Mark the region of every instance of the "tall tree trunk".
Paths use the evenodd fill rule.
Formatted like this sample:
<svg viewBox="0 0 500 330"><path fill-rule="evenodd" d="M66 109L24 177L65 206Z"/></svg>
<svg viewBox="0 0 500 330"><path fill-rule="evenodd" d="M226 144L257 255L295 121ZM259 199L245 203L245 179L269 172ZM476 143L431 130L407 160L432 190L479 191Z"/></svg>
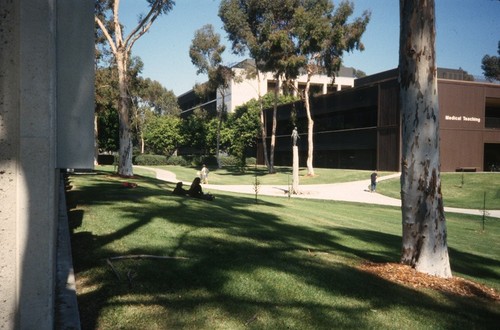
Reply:
<svg viewBox="0 0 500 330"><path fill-rule="evenodd" d="M274 166L274 159L275 147L276 139L277 117L277 107L279 91L279 77L276 77L276 82L274 90L273 114L272 125L271 139L270 150L270 160L269 173L275 173Z"/></svg>
<svg viewBox="0 0 500 330"><path fill-rule="evenodd" d="M98 113L96 112L94 112L94 165L98 165L99 146L99 142L98 137L99 136L98 131Z"/></svg>
<svg viewBox="0 0 500 330"><path fill-rule="evenodd" d="M400 22L401 26L399 63L400 77L400 97L402 128L402 164L401 187L402 209L402 249L401 262L412 266L418 271L441 277L451 277L451 272L448 253L446 224L441 189L439 154L439 114L435 56L435 9L433 0L422 1L418 0L400 0Z"/></svg>
<svg viewBox="0 0 500 330"><path fill-rule="evenodd" d="M307 176L315 176L313 165L313 154L314 150L313 135L314 121L312 118L310 107L309 93L310 89L310 83L311 75L309 72L308 75L304 96L306 112L308 120L308 153L306 165L307 165Z"/></svg>
<svg viewBox="0 0 500 330"><path fill-rule="evenodd" d="M132 159L132 145L130 125L130 116L129 112L130 106L130 98L128 92L127 62L128 58L124 48L122 48L117 51L116 55L119 83L119 94L120 92L118 109L119 121L119 155L118 174L125 177L133 176Z"/></svg>
<svg viewBox="0 0 500 330"><path fill-rule="evenodd" d="M217 125L216 146L216 153L217 165L220 170L222 166L220 159L220 134L222 122L222 115L225 108L225 92L223 91L222 90L221 95L222 103L220 109L218 109L218 121Z"/></svg>
<svg viewBox="0 0 500 330"><path fill-rule="evenodd" d="M263 149L265 167L266 166L268 170L269 173L270 171L270 167L267 148L267 135L265 121L264 109L262 96L261 93L261 82L260 73L257 68L257 71L258 94L260 110L260 115L261 137Z"/></svg>
<svg viewBox="0 0 500 330"><path fill-rule="evenodd" d="M144 134L141 130L140 134L141 146L141 154L144 154L145 150L145 145Z"/></svg>

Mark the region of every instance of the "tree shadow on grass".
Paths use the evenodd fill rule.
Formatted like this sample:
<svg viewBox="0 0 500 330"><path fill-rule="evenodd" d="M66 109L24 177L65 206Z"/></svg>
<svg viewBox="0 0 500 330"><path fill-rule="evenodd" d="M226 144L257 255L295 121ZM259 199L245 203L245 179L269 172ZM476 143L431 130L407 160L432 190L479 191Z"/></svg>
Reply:
<svg viewBox="0 0 500 330"><path fill-rule="evenodd" d="M347 260L363 259L385 261L392 259L400 243L399 238L391 234L352 228L324 228L284 221L275 209L285 211L281 202L273 203L268 200L254 207L254 198L225 196L213 202L209 202L163 194L161 190L145 185L142 191L122 193L104 182L80 190L87 198L92 197L89 204L98 203L117 208L123 218L115 231L99 234L83 231L73 234L73 246L76 274L85 278L85 291L79 295L83 330L109 325L101 319L103 314L109 315L108 309L134 307L145 313L152 312L154 322L146 318L145 328L153 324L159 328L243 328L247 326L255 328L380 328L423 327L427 324L422 315L431 319L435 327L448 328L475 327L479 324L492 324L499 317L498 309L485 309L483 304L457 297L446 297L447 304L440 302L433 296L392 283L349 266ZM190 258L179 260L136 260L115 263L123 281L118 280L105 263L105 258L120 254L146 254L180 256ZM362 248L366 242L375 242L379 248L369 251ZM148 240L140 240L141 232L150 227ZM394 309L402 309L401 318L394 314L384 315ZM128 282L126 274L131 274L132 280ZM463 315L456 316L457 310L461 310ZM121 317L132 318L127 312Z"/></svg>

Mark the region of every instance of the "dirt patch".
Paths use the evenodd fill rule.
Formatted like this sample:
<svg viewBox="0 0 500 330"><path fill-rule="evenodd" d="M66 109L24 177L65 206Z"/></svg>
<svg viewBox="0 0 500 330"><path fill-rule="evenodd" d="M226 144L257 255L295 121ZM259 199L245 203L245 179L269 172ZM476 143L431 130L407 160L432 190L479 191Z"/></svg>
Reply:
<svg viewBox="0 0 500 330"><path fill-rule="evenodd" d="M442 278L418 272L410 266L396 263L375 263L367 262L358 267L359 269L376 275L387 280L411 287L416 288L428 288L448 293L452 293L460 296L471 297L479 297L500 302L500 293L489 287L458 277L447 278Z"/></svg>

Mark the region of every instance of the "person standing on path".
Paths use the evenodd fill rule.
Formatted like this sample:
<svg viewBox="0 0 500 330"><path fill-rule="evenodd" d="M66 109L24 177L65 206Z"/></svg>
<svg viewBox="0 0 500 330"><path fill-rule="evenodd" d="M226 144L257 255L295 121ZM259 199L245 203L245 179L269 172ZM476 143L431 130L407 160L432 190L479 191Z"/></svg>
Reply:
<svg viewBox="0 0 500 330"><path fill-rule="evenodd" d="M378 176L376 171L371 174L371 182L370 191L372 192L376 192L377 178Z"/></svg>
<svg viewBox="0 0 500 330"><path fill-rule="evenodd" d="M209 171L205 164L203 164L203 166L200 172L201 183L206 184L208 184L208 177Z"/></svg>

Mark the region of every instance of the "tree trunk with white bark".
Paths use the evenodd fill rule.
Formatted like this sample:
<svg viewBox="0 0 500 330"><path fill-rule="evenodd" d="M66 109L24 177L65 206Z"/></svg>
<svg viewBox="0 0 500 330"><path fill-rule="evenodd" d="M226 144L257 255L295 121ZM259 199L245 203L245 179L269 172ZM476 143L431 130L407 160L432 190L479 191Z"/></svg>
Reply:
<svg viewBox="0 0 500 330"><path fill-rule="evenodd" d="M310 83L312 73L309 71L306 84L304 96L305 105L308 122L308 147L306 164L307 166L307 176L314 176L315 174L313 166L313 158L314 146L313 137L314 121L312 118L309 99Z"/></svg>
<svg viewBox="0 0 500 330"><path fill-rule="evenodd" d="M420 272L446 278L452 276L448 256L446 223L441 192L439 133L439 114L435 51L435 16L434 1L400 0L400 20L401 25L399 65L401 119L402 123L402 164L401 187L402 209L402 249L401 262L410 265Z"/></svg>
<svg viewBox="0 0 500 330"><path fill-rule="evenodd" d="M119 140L120 144L119 151L119 158L118 174L122 176L133 176L132 159L132 137L130 125L130 97L128 91L128 83L127 66L128 58L126 50L119 47L117 52L115 55L117 63L119 82L119 104L118 108L119 120Z"/></svg>

